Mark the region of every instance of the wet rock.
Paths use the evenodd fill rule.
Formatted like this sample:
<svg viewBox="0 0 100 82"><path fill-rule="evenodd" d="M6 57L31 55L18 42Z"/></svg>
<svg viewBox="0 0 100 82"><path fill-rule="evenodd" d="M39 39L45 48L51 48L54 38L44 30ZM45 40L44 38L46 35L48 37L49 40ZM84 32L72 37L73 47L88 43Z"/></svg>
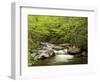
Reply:
<svg viewBox="0 0 100 82"><path fill-rule="evenodd" d="M63 44L58 45L62 47L64 48L67 48L71 46L73 46L69 43L65 43Z"/></svg>
<svg viewBox="0 0 100 82"><path fill-rule="evenodd" d="M50 57L56 56L55 55L55 54L54 50L48 50L48 53Z"/></svg>
<svg viewBox="0 0 100 82"><path fill-rule="evenodd" d="M42 47L51 48L55 46L56 45L46 42L41 42Z"/></svg>
<svg viewBox="0 0 100 82"><path fill-rule="evenodd" d="M58 50L62 50L64 48L59 46L55 46L51 49Z"/></svg>
<svg viewBox="0 0 100 82"><path fill-rule="evenodd" d="M35 60L42 60L47 59L51 57L55 56L55 54L53 50L39 50L38 53L39 54L34 57Z"/></svg>
<svg viewBox="0 0 100 82"><path fill-rule="evenodd" d="M77 54L81 53L81 49L79 48L74 47L70 47L67 52L69 53L67 54Z"/></svg>

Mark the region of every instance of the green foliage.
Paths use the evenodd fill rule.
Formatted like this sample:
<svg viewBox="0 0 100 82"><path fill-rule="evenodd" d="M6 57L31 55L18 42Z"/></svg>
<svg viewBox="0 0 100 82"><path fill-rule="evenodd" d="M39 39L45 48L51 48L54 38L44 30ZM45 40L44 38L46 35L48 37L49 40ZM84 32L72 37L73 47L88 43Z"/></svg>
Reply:
<svg viewBox="0 0 100 82"><path fill-rule="evenodd" d="M28 65L31 66L33 64L31 54L32 53L28 52Z"/></svg>
<svg viewBox="0 0 100 82"><path fill-rule="evenodd" d="M88 32L87 30L88 22L88 18L86 17L69 17L65 16L67 17L63 16L35 16L29 15L28 18L28 48L30 53L32 53L34 50L35 49L39 48L40 44L40 42L48 42L56 44L68 43L72 43L71 44L76 46L84 50L87 50L87 40L88 34L87 36ZM30 59L30 56L29 57Z"/></svg>

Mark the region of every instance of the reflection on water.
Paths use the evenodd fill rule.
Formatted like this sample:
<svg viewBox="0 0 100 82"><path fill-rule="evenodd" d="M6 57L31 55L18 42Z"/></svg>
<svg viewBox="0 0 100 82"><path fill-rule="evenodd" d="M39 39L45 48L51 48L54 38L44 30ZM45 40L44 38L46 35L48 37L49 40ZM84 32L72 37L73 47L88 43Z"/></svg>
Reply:
<svg viewBox="0 0 100 82"><path fill-rule="evenodd" d="M75 56L67 55L56 55L56 56L52 58L52 62L53 60L52 64L53 63L56 62L54 63L61 62L68 62L70 58L71 59Z"/></svg>
<svg viewBox="0 0 100 82"><path fill-rule="evenodd" d="M87 64L87 57L86 56L82 57L84 56L79 57L71 55L64 55L60 54L62 55L57 55L48 59L43 60L39 60L34 66L43 66L47 65L45 66L50 65L64 65L77 64Z"/></svg>

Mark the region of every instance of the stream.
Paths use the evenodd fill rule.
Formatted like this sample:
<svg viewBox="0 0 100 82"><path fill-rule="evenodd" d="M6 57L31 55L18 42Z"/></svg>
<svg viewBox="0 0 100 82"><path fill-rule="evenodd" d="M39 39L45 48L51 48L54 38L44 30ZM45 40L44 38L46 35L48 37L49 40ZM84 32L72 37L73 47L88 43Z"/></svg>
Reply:
<svg viewBox="0 0 100 82"><path fill-rule="evenodd" d="M53 57L48 59L43 60L39 60L37 63L37 64L34 65L39 66L44 66L47 65L45 66L50 65L66 65L79 64L87 64L87 57L77 57L70 55L57 55Z"/></svg>
<svg viewBox="0 0 100 82"><path fill-rule="evenodd" d="M52 50L54 51L56 55L52 57L46 59L40 60L39 60L33 65L36 66L42 66L55 65L66 65L79 64L87 64L87 56L78 56L72 55L67 53L67 50L63 49L64 50ZM46 43L43 43L44 47L43 45L43 48L48 49L52 49L52 48L54 45ZM41 53L44 54L44 53L45 52Z"/></svg>

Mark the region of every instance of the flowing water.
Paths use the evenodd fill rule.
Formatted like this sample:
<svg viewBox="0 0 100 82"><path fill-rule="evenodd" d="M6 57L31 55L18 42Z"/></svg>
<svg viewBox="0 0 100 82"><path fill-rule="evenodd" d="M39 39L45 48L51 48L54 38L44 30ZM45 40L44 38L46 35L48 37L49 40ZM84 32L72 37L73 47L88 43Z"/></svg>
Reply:
<svg viewBox="0 0 100 82"><path fill-rule="evenodd" d="M66 65L79 64L87 64L88 60L87 62L87 56L78 56L67 54L67 50L61 50L57 51L55 50L53 51L57 54L56 55L47 59L42 60L38 60L36 64L33 65L36 66L44 66L47 65L45 66L50 65ZM51 44L45 43L47 47L48 48L52 48L53 45Z"/></svg>
<svg viewBox="0 0 100 82"><path fill-rule="evenodd" d="M72 55L64 55L60 54L62 55L57 55L48 59L43 60L39 60L36 65L40 65L38 66L45 65L66 65L79 64L87 64L87 57L76 57Z"/></svg>

